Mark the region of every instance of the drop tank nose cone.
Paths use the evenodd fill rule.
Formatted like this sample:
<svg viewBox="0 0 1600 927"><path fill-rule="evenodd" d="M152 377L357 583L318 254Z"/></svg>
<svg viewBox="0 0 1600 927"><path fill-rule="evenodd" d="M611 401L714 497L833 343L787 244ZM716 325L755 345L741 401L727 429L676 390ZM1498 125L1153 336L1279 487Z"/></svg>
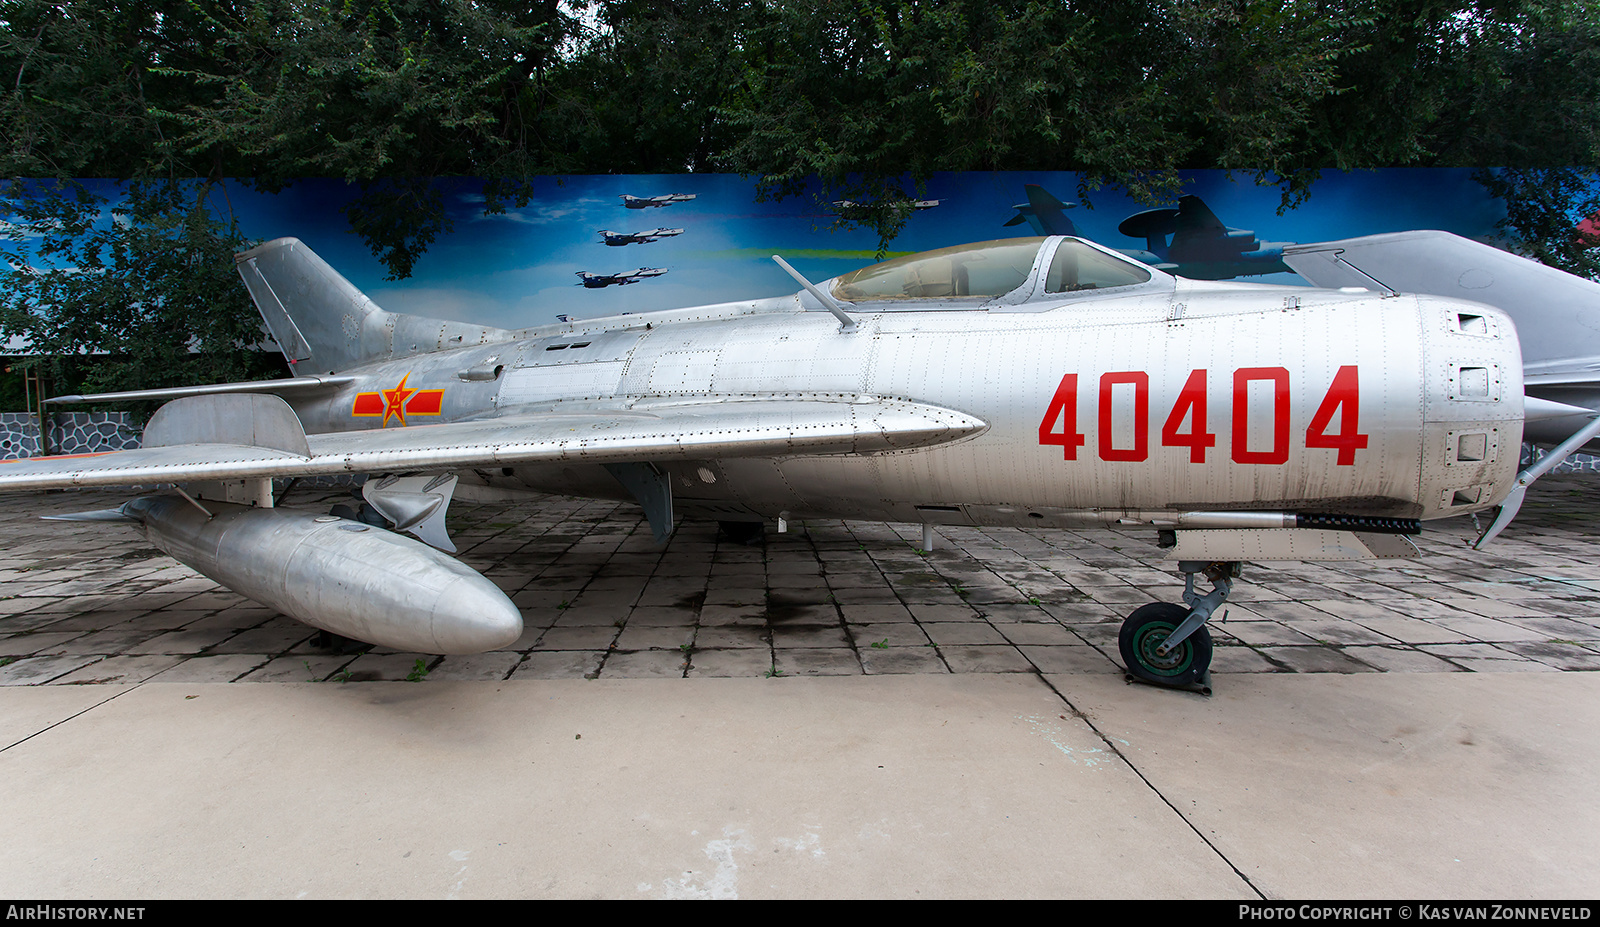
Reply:
<svg viewBox="0 0 1600 927"><path fill-rule="evenodd" d="M520 611L500 589L482 575L462 576L442 591L435 613L432 630L436 647L428 652L444 654L474 654L508 647L521 637L524 627Z"/></svg>
<svg viewBox="0 0 1600 927"><path fill-rule="evenodd" d="M259 509L206 501L211 516L178 497L148 497L129 504L127 512L142 521L150 539L169 555L230 589L303 622L346 637L407 651L436 654L471 654L507 646L520 637L524 626L518 609L496 585L461 562L408 537L346 519L280 509Z"/></svg>

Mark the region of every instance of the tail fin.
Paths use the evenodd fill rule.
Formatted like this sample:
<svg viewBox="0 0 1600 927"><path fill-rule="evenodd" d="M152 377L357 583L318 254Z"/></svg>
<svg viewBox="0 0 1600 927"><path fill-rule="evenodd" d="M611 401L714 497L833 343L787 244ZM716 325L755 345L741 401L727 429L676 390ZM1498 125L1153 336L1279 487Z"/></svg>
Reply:
<svg viewBox="0 0 1600 927"><path fill-rule="evenodd" d="M1180 197L1171 247L1174 252L1197 246L1204 247L1212 245L1221 249L1226 242L1226 250L1241 252L1253 250L1259 246L1259 241L1252 231L1226 227L1201 198L1193 194Z"/></svg>
<svg viewBox="0 0 1600 927"><path fill-rule="evenodd" d="M1074 224L1066 214L1064 210L1075 207L1077 203L1064 203L1039 185L1027 184L1025 188L1030 206L1043 234L1077 236L1079 233Z"/></svg>
<svg viewBox="0 0 1600 927"><path fill-rule="evenodd" d="M272 335L297 375L329 374L370 363L466 345L511 339L511 333L501 329L385 312L296 238L280 238L235 256L242 279Z"/></svg>
<svg viewBox="0 0 1600 927"><path fill-rule="evenodd" d="M1409 231L1287 247L1284 260L1295 271L1318 287L1381 285L1400 292L1428 294L1489 304L1510 314L1519 336L1528 387L1551 382L1551 377L1570 385L1596 383L1600 375L1600 283L1443 231Z"/></svg>

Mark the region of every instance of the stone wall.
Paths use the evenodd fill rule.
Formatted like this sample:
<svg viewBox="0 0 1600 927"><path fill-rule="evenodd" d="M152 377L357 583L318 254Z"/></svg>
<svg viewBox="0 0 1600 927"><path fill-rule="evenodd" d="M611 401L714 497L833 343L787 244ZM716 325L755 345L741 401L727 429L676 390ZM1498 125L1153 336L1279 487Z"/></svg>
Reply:
<svg viewBox="0 0 1600 927"><path fill-rule="evenodd" d="M1600 472L1600 456L1577 453L1570 456L1551 471L1555 474ZM1524 443L1521 450L1521 457L1519 461L1519 470L1528 467L1536 460L1546 454L1547 450Z"/></svg>
<svg viewBox="0 0 1600 927"><path fill-rule="evenodd" d="M141 447L142 429L135 426L126 412L61 412L50 415L50 453L58 455L83 454ZM40 452L38 417L27 413L0 413L0 460L38 456ZM320 487L356 487L365 481L364 475L338 475L301 480L302 485ZM287 485L288 480L274 480L279 492Z"/></svg>
<svg viewBox="0 0 1600 927"><path fill-rule="evenodd" d="M141 430L130 422L128 412L71 412L50 414L49 452L53 454L79 454L118 450L140 446ZM36 456L40 453L40 435L37 416L26 413L0 413L0 460Z"/></svg>

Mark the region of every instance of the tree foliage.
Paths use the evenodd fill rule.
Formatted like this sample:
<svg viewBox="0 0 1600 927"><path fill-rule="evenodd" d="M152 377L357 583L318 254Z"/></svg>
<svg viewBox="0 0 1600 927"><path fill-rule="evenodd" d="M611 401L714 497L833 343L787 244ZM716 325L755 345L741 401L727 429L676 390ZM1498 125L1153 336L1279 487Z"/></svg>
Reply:
<svg viewBox="0 0 1600 927"><path fill-rule="evenodd" d="M1511 169L1482 176L1509 204L1508 228L1529 252L1582 271L1595 257L1554 229L1575 217L1600 161L1600 8L1583 0L1137 0L1111 4L1066 0L591 0L587 2L468 0L0 0L0 177L56 179L55 186L10 185L12 221L78 208L70 178L104 176L132 183L125 216L186 257L167 267L210 258L227 238L228 212L216 194L227 177L273 191L306 176L345 178L361 190L345 212L352 228L399 278L450 225L434 177L481 177L486 211L526 202L534 176L563 173L733 171L758 176L761 196L815 195L869 204L851 217L892 239L932 171L1076 170L1088 192L1115 183L1150 201L1175 194L1179 168L1224 168L1281 188L1286 206L1304 196L1320 170L1399 166L1467 166ZM51 297L98 306L105 284L52 282ZM44 276L9 278L42 306ZM15 199L44 189L62 199L48 208ZM12 311L7 332L27 323Z"/></svg>
<svg viewBox="0 0 1600 927"><path fill-rule="evenodd" d="M26 190L12 188L9 199L19 205L6 231L8 244L0 249L0 331L26 334L53 381L75 383L93 392L145 387L155 371L172 385L247 379L265 372L257 346L262 340L260 323L233 270L232 255L246 243L235 224L224 223L207 201L209 185L133 182L114 204L80 183Z"/></svg>

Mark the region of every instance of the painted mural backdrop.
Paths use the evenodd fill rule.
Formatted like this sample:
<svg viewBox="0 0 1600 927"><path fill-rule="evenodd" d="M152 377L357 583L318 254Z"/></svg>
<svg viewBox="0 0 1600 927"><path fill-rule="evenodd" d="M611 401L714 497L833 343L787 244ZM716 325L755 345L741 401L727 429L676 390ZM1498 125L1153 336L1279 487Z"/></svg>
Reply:
<svg viewBox="0 0 1600 927"><path fill-rule="evenodd" d="M499 215L485 216L472 182L443 183L454 229L434 242L407 280L387 281L385 268L349 230L340 209L354 190L340 181L307 179L276 195L254 194L246 184L232 183L211 201L232 210L251 239L298 237L385 309L518 329L556 321L788 294L798 288L769 258L778 253L815 282L875 261L879 238L871 229L837 228L852 206L803 195L778 202L756 202L754 180L733 175L578 176L540 180L534 200ZM887 256L975 241L1050 233L1078 234L1189 276L1300 284L1277 260L1282 245L1414 229L1441 229L1483 241L1493 241L1503 210L1464 169L1395 169L1353 173L1328 172L1298 208L1281 210L1279 191L1216 170L1186 174L1183 199L1151 207L1110 188L1080 193L1078 176L1068 172L963 173L934 175Z"/></svg>
<svg viewBox="0 0 1600 927"><path fill-rule="evenodd" d="M537 197L525 207L486 217L468 182L445 188L455 228L433 244L407 281L387 281L385 269L348 229L339 208L351 192L337 181L302 181L277 196L255 195L235 185L228 195L246 234L257 239L297 236L385 309L515 328L550 323L560 315L582 318L787 294L798 288L768 257L779 253L815 282L875 261L878 238L870 229L833 229L849 208L808 197L757 203L752 180L730 174L553 177L540 183ZM1492 240L1503 210L1465 170L1398 169L1346 174L1330 171L1316 184L1308 201L1280 214L1279 192L1215 170L1189 174L1183 191L1234 235L1232 249L1243 257L1264 259L1238 279L1299 284L1293 273L1270 273L1273 246L1414 229L1440 229L1480 240ZM1042 193L1066 207L1060 210L1077 233L1112 248L1149 252L1151 241L1142 234L1160 229L1175 207L1193 213L1188 200L1130 222L1153 208L1108 188L1089 192L1089 203L1081 203L1076 175L1066 172L935 174L900 236L890 244L890 256L966 242L1039 234L1039 217L1017 209ZM615 276L642 269L666 271L625 284L585 288L579 274ZM627 234L682 229L646 242L606 245L600 231ZM654 207L628 208L626 197L659 197L692 193L693 198ZM1228 266L1179 262L1179 274L1227 276Z"/></svg>

